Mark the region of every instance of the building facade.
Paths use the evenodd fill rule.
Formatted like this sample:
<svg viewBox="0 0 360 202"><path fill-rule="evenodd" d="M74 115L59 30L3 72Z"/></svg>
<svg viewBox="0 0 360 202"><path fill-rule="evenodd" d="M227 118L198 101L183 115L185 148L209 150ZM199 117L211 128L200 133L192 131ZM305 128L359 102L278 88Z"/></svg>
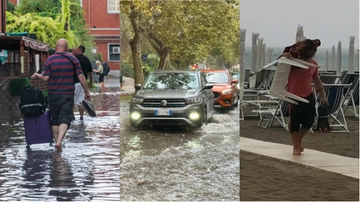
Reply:
<svg viewBox="0 0 360 202"><path fill-rule="evenodd" d="M102 55L103 62L107 62L111 69L109 75L118 77L120 73L120 0L80 0L80 4L84 10L85 15L84 17L91 34L94 38L95 46L92 51L94 53L101 53ZM10 0L11 3L18 5L21 0Z"/></svg>

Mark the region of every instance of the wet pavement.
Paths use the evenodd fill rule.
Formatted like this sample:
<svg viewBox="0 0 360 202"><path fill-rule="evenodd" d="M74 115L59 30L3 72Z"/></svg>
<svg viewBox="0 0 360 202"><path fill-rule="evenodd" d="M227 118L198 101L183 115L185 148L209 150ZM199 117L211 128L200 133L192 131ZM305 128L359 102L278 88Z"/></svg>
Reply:
<svg viewBox="0 0 360 202"><path fill-rule="evenodd" d="M85 114L84 120L80 122L77 110L75 112L76 119L72 124L64 139L63 151L60 153L55 150L54 146L49 146L49 143L32 145L27 150L24 133L24 125L20 112L3 112L0 117L0 132L2 136L0 139L0 201L69 201L73 200L78 201L119 201L120 195L119 183L120 179L119 156L119 130L120 126L119 119L119 97L120 93L118 83L118 79L109 79L106 84L106 92L101 92L97 89L93 89L92 100L98 116L93 118Z"/></svg>
<svg viewBox="0 0 360 202"><path fill-rule="evenodd" d="M239 109L222 112L217 112L213 116L209 124L205 125L200 128L165 127L151 128L134 128L130 126L129 117L129 101L121 101L120 106L120 187L121 191L120 200L125 201L234 201L239 201L239 153L240 149L239 142ZM121 96L127 96L133 94L133 80L127 78L121 92Z"/></svg>

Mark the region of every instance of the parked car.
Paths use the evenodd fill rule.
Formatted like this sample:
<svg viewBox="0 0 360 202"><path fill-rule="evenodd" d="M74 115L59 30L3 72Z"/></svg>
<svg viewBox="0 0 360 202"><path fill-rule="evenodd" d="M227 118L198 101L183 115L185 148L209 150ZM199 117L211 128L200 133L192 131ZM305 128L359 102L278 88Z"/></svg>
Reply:
<svg viewBox="0 0 360 202"><path fill-rule="evenodd" d="M207 70L202 70L206 75L207 82L213 84L213 86L212 90L214 94L215 98L214 102L214 106L218 108L225 108L232 109L235 107L237 107L240 96L240 89L236 86L239 82L239 80L235 79L233 79L229 71L227 70L218 70L211 69Z"/></svg>
<svg viewBox="0 0 360 202"><path fill-rule="evenodd" d="M162 125L184 125L194 127L200 127L208 122L214 111L214 96L211 90L213 85L206 82L205 75L199 71L190 71L156 70L147 77L143 85L135 85L136 92L131 101L130 106L130 124L135 127L139 126Z"/></svg>

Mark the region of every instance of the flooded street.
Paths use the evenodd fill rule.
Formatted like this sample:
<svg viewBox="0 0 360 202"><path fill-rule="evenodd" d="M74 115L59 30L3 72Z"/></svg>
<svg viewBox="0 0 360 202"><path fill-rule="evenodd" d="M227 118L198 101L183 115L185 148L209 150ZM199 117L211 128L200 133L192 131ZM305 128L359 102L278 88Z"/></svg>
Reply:
<svg viewBox="0 0 360 202"><path fill-rule="evenodd" d="M129 201L133 200L148 201L153 200L158 201L162 200L195 201L218 201L222 200L229 201L239 201L239 114L237 108L232 111L217 113L213 116L209 124L203 126L197 129L185 129L180 127L162 128L149 129L151 128L135 129L130 127L129 118L129 102L120 102L120 160L120 199L123 201Z"/></svg>
<svg viewBox="0 0 360 202"><path fill-rule="evenodd" d="M76 120L72 124L64 140L63 151L60 153L55 150L54 146L49 146L49 144L41 144L31 145L29 150L26 149L23 120L19 112L12 113L10 118L3 114L1 119L0 160L0 201L14 201L18 200L29 201L69 201L73 200L82 201L118 201L120 196L119 183L120 176L119 171L119 92L98 93L92 94L92 98L98 117L92 118L87 115L84 116L84 121L80 121L77 109L75 113Z"/></svg>

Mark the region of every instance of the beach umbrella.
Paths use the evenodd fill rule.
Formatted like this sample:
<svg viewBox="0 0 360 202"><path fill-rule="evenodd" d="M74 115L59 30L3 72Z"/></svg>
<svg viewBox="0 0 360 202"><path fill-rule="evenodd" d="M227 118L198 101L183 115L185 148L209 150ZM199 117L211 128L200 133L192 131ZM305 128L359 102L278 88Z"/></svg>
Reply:
<svg viewBox="0 0 360 202"><path fill-rule="evenodd" d="M341 67L342 69L341 65L342 63L341 56L342 58L341 45L341 41L339 41L338 44L337 49L336 64L336 72L339 76L341 73Z"/></svg>
<svg viewBox="0 0 360 202"><path fill-rule="evenodd" d="M335 50L335 46L333 46L332 49L332 53L331 64L331 68L332 70L336 70L336 59Z"/></svg>
<svg viewBox="0 0 360 202"><path fill-rule="evenodd" d="M268 48L267 51L267 63L270 63L272 60L272 53L274 49L272 48Z"/></svg>
<svg viewBox="0 0 360 202"><path fill-rule="evenodd" d="M355 36L350 36L349 50L348 63L348 72L350 73L354 73L354 62L355 46L354 48L355 40Z"/></svg>
<svg viewBox="0 0 360 202"><path fill-rule="evenodd" d="M329 55L328 50L326 50L325 63L325 72L328 72L328 59Z"/></svg>
<svg viewBox="0 0 360 202"><path fill-rule="evenodd" d="M261 56L262 60L262 65L260 66L264 66L266 63L265 64L266 57L265 57L266 43L263 43L262 50L262 58Z"/></svg>
<svg viewBox="0 0 360 202"><path fill-rule="evenodd" d="M303 26L299 25L298 24L296 35L296 41L295 39L296 42L304 40Z"/></svg>
<svg viewBox="0 0 360 202"><path fill-rule="evenodd" d="M262 56L263 42L263 38L259 38L258 41L257 52L256 56L257 54L256 63L256 69L255 71L262 69L263 65L262 67ZM258 87L260 80L259 82L259 77L260 79L262 74L258 75L260 76L257 75L250 77L253 78L253 86L254 88Z"/></svg>
<svg viewBox="0 0 360 202"><path fill-rule="evenodd" d="M256 66L256 70L257 70L261 69L263 65L262 64L262 56L263 42L263 38L259 38L258 41L257 56Z"/></svg>
<svg viewBox="0 0 360 202"><path fill-rule="evenodd" d="M250 72L254 72L256 71L257 63L256 65L257 59L257 42L259 35L259 33L252 33L252 59ZM250 76L249 81L250 88L254 88L256 81L256 77L251 77Z"/></svg>

